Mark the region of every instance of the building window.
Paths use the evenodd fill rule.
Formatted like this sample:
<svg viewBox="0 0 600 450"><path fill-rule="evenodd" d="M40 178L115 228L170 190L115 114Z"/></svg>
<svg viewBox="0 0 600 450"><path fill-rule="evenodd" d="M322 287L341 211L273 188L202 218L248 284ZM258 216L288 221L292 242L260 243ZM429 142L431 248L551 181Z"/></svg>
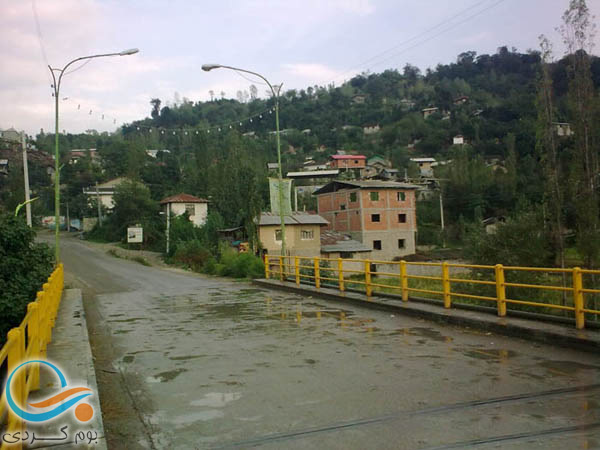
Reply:
<svg viewBox="0 0 600 450"><path fill-rule="evenodd" d="M398 239L398 248L400 249L404 249L405 247L405 239Z"/></svg>
<svg viewBox="0 0 600 450"><path fill-rule="evenodd" d="M379 199L379 192L370 192L370 200L373 201L378 201Z"/></svg>
<svg viewBox="0 0 600 450"><path fill-rule="evenodd" d="M356 202L357 200L357 196L356 192L352 192L351 194L350 192L350 202Z"/></svg>
<svg viewBox="0 0 600 450"><path fill-rule="evenodd" d="M340 254L340 258L345 259L352 259L353 257L353 253L351 252L341 252Z"/></svg>
<svg viewBox="0 0 600 450"><path fill-rule="evenodd" d="M373 249L376 250L381 250L382 248L381 240L374 240L373 243Z"/></svg>
<svg viewBox="0 0 600 450"><path fill-rule="evenodd" d="M397 201L405 201L406 197L404 192L397 192Z"/></svg>
<svg viewBox="0 0 600 450"><path fill-rule="evenodd" d="M356 164L358 164L358 161L356 160L353 162Z"/></svg>
<svg viewBox="0 0 600 450"><path fill-rule="evenodd" d="M345 204L341 204L340 207L341 210L345 210L346 209L346 205Z"/></svg>
<svg viewBox="0 0 600 450"><path fill-rule="evenodd" d="M195 205L193 204L185 204L185 212L190 216L196 215L195 214Z"/></svg>
<svg viewBox="0 0 600 450"><path fill-rule="evenodd" d="M313 240L314 238L314 231L312 230L301 230L301 239L304 240Z"/></svg>
<svg viewBox="0 0 600 450"><path fill-rule="evenodd" d="M406 223L406 214L398 214L398 222L401 223Z"/></svg>
<svg viewBox="0 0 600 450"><path fill-rule="evenodd" d="M380 222L380 214L372 214L371 217L371 221L374 222Z"/></svg>
<svg viewBox="0 0 600 450"><path fill-rule="evenodd" d="M276 230L275 231L275 241L282 241L282 230L280 229Z"/></svg>

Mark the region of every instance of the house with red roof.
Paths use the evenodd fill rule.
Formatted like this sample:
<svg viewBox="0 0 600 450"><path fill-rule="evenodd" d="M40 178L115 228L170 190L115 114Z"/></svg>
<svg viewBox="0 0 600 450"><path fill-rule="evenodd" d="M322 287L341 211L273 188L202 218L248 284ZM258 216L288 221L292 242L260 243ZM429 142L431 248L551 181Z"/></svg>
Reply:
<svg viewBox="0 0 600 450"><path fill-rule="evenodd" d="M206 221L208 200L200 198L184 193L181 193L163 199L159 202L165 209L168 216L178 216L188 212L189 220L196 226L202 226Z"/></svg>
<svg viewBox="0 0 600 450"><path fill-rule="evenodd" d="M331 155L331 160L329 161L329 165L331 169L349 170L350 169L364 169L366 166L366 157L362 155L334 154L336 155Z"/></svg>

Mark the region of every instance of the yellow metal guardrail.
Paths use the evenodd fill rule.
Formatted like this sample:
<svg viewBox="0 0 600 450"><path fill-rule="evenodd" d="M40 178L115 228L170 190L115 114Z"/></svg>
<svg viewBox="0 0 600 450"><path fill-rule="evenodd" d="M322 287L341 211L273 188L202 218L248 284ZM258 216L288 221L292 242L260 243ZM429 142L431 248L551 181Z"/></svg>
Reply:
<svg viewBox="0 0 600 450"><path fill-rule="evenodd" d="M6 374L10 374L16 367L26 360L39 359L45 359L47 346L51 341L51 336L62 294L64 282L64 269L61 263L53 272L43 286L42 290L37 292L36 300L28 304L26 316L18 327L13 328L8 332L6 344L0 349L0 367L6 367ZM12 391L13 397L18 404L25 405L30 392L39 389L40 382L39 369L39 364L29 364L17 372L12 381ZM23 432L23 420L11 412L7 405L4 390L0 395L0 424L6 425L5 433L13 434L19 431ZM21 440L19 443L10 445L11 450L21 448ZM2 443L1 449L9 448L6 443Z"/></svg>
<svg viewBox="0 0 600 450"><path fill-rule="evenodd" d="M592 270L577 268L549 268L494 265L454 264L444 262L440 263L424 263L412 262L310 257L265 255L265 278L278 278L282 281L293 278L298 286L303 279L313 282L318 290L324 280L336 285L343 292L348 284L363 285L367 296L372 296L374 288L381 288L401 291L402 301L408 301L411 292L437 295L442 298L445 308L451 308L454 299L466 299L496 303L498 316L503 317L507 315L507 304L524 305L536 308L546 308L573 312L577 330L585 327L586 314L595 315L600 314L600 310L586 306L586 294L600 294L600 289L592 288L584 286L584 275L594 277L600 274L600 270ZM557 291L569 296L570 301L563 304L507 298L507 288L523 288L536 290ZM519 272L540 272L549 276L561 276L563 281L570 276L571 282L562 286L511 282L506 281L507 274ZM480 285L493 287L494 295L479 295L455 290L458 284ZM457 268L489 273L488 279L460 278L450 272ZM440 275L410 275L407 270L408 266L430 267L433 272L438 267ZM441 290L427 289L420 287L410 286L409 280L431 280L439 283ZM381 278L398 279L398 285L383 284L377 281ZM390 267L394 272L373 271L374 266ZM347 279L346 274L359 275L361 279ZM329 276L320 275L325 270ZM352 265L355 269L350 269L347 265Z"/></svg>

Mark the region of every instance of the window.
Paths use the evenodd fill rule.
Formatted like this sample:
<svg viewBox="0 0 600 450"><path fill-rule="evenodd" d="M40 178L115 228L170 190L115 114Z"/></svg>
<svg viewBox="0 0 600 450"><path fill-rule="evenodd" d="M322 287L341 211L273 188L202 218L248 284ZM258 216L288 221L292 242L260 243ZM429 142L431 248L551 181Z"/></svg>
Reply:
<svg viewBox="0 0 600 450"><path fill-rule="evenodd" d="M195 215L195 205L193 204L185 204L185 211L189 216Z"/></svg>
<svg viewBox="0 0 600 450"><path fill-rule="evenodd" d="M372 214L371 217L371 221L374 222L380 222L380 214Z"/></svg>
<svg viewBox="0 0 600 450"><path fill-rule="evenodd" d="M401 223L406 223L406 214L398 214L398 222Z"/></svg>
<svg viewBox="0 0 600 450"><path fill-rule="evenodd" d="M345 259L352 259L353 257L353 253L351 252L341 252L340 254L340 258Z"/></svg>
<svg viewBox="0 0 600 450"><path fill-rule="evenodd" d="M314 239L314 231L312 230L301 230L301 239L304 240L310 240Z"/></svg>
<svg viewBox="0 0 600 450"><path fill-rule="evenodd" d="M346 209L346 205L345 204L341 204L340 207L341 210L345 210Z"/></svg>
<svg viewBox="0 0 600 450"><path fill-rule="evenodd" d="M404 249L405 247L405 239L398 239L398 248L400 249Z"/></svg>
<svg viewBox="0 0 600 450"><path fill-rule="evenodd" d="M381 240L374 240L373 243L373 249L376 250L381 250L382 248Z"/></svg>
<svg viewBox="0 0 600 450"><path fill-rule="evenodd" d="M370 200L373 201L378 201L379 199L379 192L370 192Z"/></svg>
<svg viewBox="0 0 600 450"><path fill-rule="evenodd" d="M276 230L275 231L275 241L282 241L282 230L280 229Z"/></svg>
<svg viewBox="0 0 600 450"><path fill-rule="evenodd" d="M355 160L354 163L357 164L358 164L358 160Z"/></svg>
<svg viewBox="0 0 600 450"><path fill-rule="evenodd" d="M350 192L350 202L356 202L357 200L357 194L356 192L352 192L351 194Z"/></svg>
<svg viewBox="0 0 600 450"><path fill-rule="evenodd" d="M406 197L404 192L397 192L397 201L405 201Z"/></svg>

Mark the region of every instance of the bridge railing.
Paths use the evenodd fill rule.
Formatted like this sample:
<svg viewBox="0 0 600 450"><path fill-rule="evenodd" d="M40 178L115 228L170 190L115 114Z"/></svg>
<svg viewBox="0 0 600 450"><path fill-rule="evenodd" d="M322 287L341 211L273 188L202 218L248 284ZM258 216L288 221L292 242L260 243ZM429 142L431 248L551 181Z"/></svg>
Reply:
<svg viewBox="0 0 600 450"><path fill-rule="evenodd" d="M7 341L0 350L0 367L4 370L2 378L7 379L9 374L25 360L45 359L47 346L51 341L52 332L61 298L64 284L64 271L62 263L53 272L43 286L42 290L37 292L36 300L28 304L26 314L20 325L10 330L7 335ZM40 388L39 364L29 364L15 374L11 384L13 398L18 405L26 405L29 393ZM17 432L23 432L23 421L8 408L5 390L0 393L0 429L4 428L6 433L13 435ZM22 439L8 447L6 442L2 442L0 448L18 449L22 447Z"/></svg>
<svg viewBox="0 0 600 450"><path fill-rule="evenodd" d="M445 308L451 308L453 303L469 302L495 304L498 316L503 317L507 315L507 305L519 305L512 308L527 308L531 311L557 313L574 317L576 329L585 328L586 315L599 315L600 311L596 297L600 292L596 278L600 274L600 270L591 270L578 268L552 268L491 265L457 264L442 262L417 262L376 260L265 255L265 278L278 278L282 281L309 282L320 288L323 284L344 291L349 287L363 289L369 298L376 291L400 292L403 301L408 301L412 293L425 294L430 297L442 300Z"/></svg>

